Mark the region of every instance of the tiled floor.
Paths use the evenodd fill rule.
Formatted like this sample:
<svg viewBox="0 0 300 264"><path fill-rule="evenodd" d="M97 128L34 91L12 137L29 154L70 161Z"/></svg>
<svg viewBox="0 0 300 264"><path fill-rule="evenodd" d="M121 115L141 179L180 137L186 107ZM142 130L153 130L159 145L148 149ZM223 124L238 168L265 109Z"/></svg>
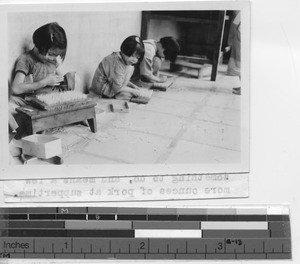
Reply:
<svg viewBox="0 0 300 264"><path fill-rule="evenodd" d="M81 125L72 125L47 131L46 133L62 138L64 164L145 164L216 163L230 163L239 162L240 158L240 96L232 94L231 90L237 78L220 75L216 83L205 80L200 80L194 77L193 72L183 72L177 76L173 86L166 92L154 92L151 100L147 105L129 103L129 113L114 113L110 111L109 105L119 101L92 97L97 103L96 109L98 132L93 134L89 128Z"/></svg>

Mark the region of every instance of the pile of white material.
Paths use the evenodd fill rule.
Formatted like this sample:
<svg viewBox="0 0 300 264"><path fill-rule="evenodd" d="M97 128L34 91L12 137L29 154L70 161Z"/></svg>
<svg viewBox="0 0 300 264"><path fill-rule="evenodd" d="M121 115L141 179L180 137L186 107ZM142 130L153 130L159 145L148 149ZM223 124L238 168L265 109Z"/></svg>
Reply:
<svg viewBox="0 0 300 264"><path fill-rule="evenodd" d="M57 105L70 102L85 100L87 97L87 95L76 91L65 91L63 92L54 92L46 94L37 95L36 98L42 102L48 105Z"/></svg>

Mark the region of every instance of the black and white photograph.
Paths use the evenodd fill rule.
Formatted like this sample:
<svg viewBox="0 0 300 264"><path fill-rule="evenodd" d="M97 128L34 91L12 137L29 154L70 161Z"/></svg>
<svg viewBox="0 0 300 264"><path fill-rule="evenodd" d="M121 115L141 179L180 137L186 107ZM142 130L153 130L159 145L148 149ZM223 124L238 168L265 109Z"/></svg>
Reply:
<svg viewBox="0 0 300 264"><path fill-rule="evenodd" d="M178 3L147 3L69 5L60 5L60 11L53 4L46 8L42 5L9 7L7 13L7 61L9 129L8 142L9 149L7 171L25 174L37 165L64 173L68 171L68 176L75 174L84 167L99 174L130 174L214 173L249 172L249 45L250 41L249 20L249 3L210 3ZM91 176L90 172L84 172L87 176Z"/></svg>
<svg viewBox="0 0 300 264"><path fill-rule="evenodd" d="M38 264L43 263L163 263L215 263L246 264L300 263L300 215L299 211L300 131L299 115L300 45L299 23L300 1L296 0L208 0L182 1L92 0L85 4L82 0L34 0L21 2L17 0L0 0L0 84L1 88L0 135L0 263Z"/></svg>

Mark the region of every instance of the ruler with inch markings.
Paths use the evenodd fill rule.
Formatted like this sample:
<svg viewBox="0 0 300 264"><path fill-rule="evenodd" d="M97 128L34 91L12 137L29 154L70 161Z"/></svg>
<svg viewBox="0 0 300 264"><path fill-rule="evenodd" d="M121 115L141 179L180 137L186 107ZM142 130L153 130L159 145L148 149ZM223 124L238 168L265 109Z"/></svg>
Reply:
<svg viewBox="0 0 300 264"><path fill-rule="evenodd" d="M282 206L269 206L267 207L234 207L180 208L103 207L30 207L0 208L0 258L29 258L52 259L291 259L291 238L289 208Z"/></svg>

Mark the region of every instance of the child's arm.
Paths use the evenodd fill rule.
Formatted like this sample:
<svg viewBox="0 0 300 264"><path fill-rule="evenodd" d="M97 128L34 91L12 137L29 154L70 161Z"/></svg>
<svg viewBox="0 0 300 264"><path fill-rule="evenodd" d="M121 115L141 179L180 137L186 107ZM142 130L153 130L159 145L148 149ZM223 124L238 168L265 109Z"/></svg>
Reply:
<svg viewBox="0 0 300 264"><path fill-rule="evenodd" d="M125 73L125 77L124 74L124 72L118 69L119 66L118 66L114 68L114 72L113 75L109 76L111 77L111 88L114 92L116 94L122 92L127 92L131 94L136 97L139 96L140 92L139 91L139 87L130 82L130 79L133 73L133 66Z"/></svg>
<svg viewBox="0 0 300 264"><path fill-rule="evenodd" d="M123 78L119 78L121 77L116 75L114 79L112 84L112 88L115 92L116 94L122 92L127 92L131 94L135 97L139 96L140 92L140 91L139 87L135 85L129 81L130 82L121 83L122 79Z"/></svg>
<svg viewBox="0 0 300 264"><path fill-rule="evenodd" d="M46 86L55 86L61 84L59 83L63 81L63 76L60 76L53 73L48 75L43 79L39 81L31 83L24 83L25 79L25 74L22 72L17 72L13 81L12 86L12 91L14 95L20 94L29 93L45 87Z"/></svg>
<svg viewBox="0 0 300 264"><path fill-rule="evenodd" d="M130 82L122 82L124 81L122 77L117 75L115 75L113 80L112 83L112 89L114 90L115 94L122 92L127 92L131 94L135 97L139 96L140 92L138 86L136 86ZM134 86L137 88L130 88Z"/></svg>
<svg viewBox="0 0 300 264"><path fill-rule="evenodd" d="M141 75L149 82L156 82L161 83L166 82L167 78L166 76L161 76L159 77L152 74L148 74L150 75Z"/></svg>
<svg viewBox="0 0 300 264"><path fill-rule="evenodd" d="M146 58L144 58L140 64L140 72L141 76L142 76L149 82L164 82L168 79L167 78L166 76L159 77L154 75L153 72L152 64L150 60Z"/></svg>

